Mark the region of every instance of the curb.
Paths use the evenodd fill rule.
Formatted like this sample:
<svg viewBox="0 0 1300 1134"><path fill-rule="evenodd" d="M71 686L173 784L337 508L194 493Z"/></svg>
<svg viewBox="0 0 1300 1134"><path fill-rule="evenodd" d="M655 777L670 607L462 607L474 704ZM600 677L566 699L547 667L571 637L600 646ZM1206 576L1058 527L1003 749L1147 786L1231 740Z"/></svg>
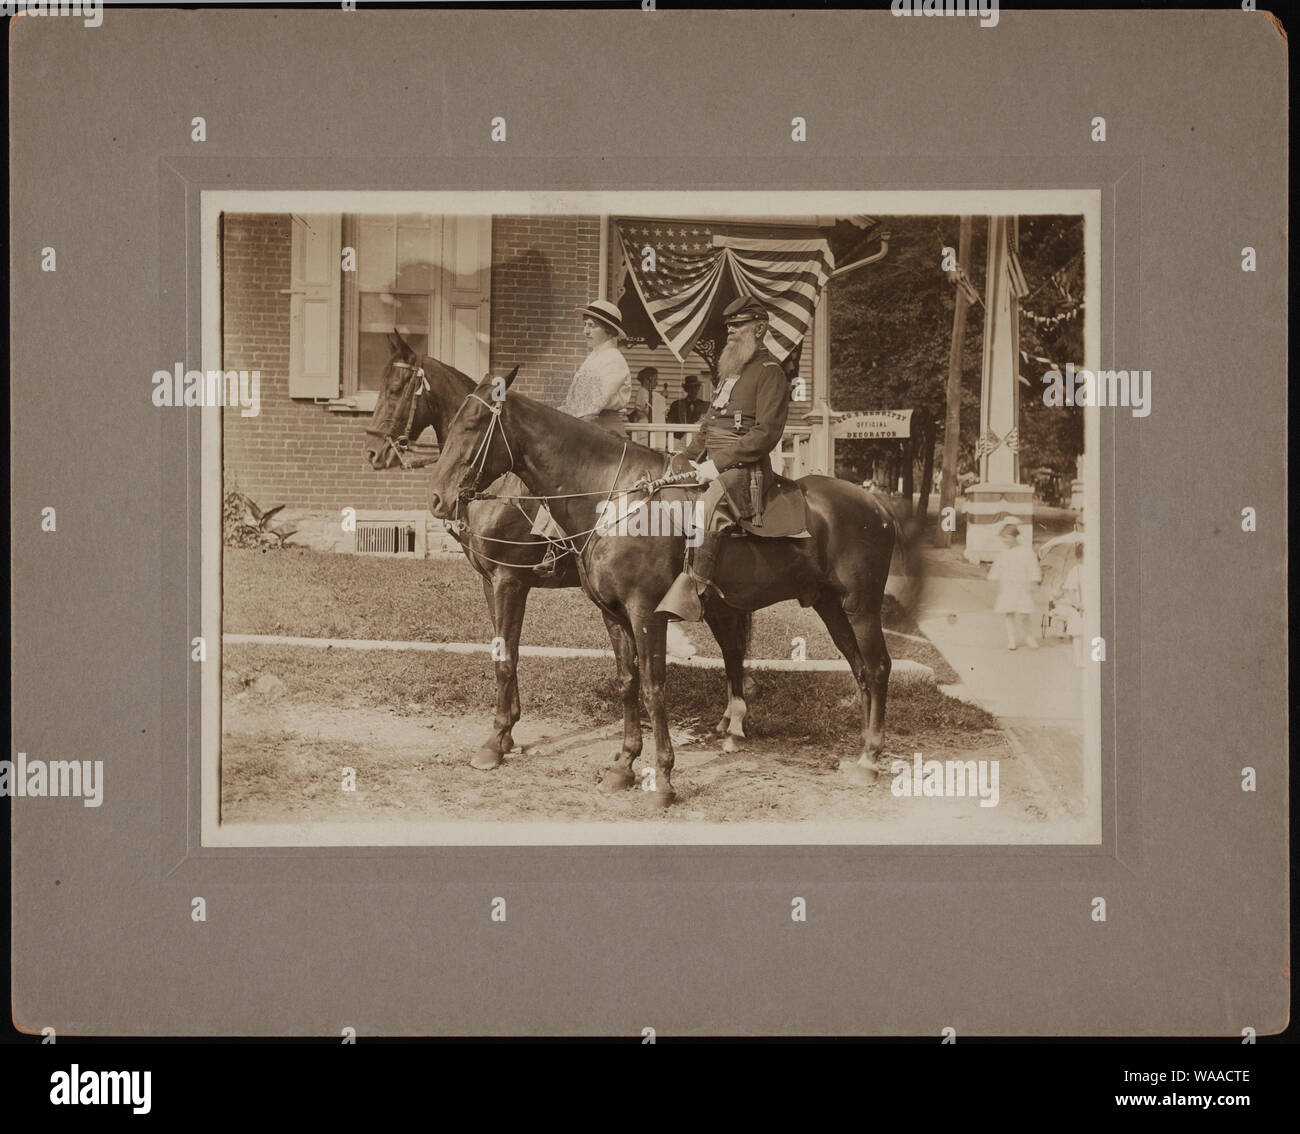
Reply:
<svg viewBox="0 0 1300 1134"><path fill-rule="evenodd" d="M320 638L230 633L222 636L223 645L282 645L321 649L343 649L363 651L399 651L465 654L490 653L492 646L487 643L457 643ZM848 663L842 659L794 661L789 659L746 659L745 669L790 672L848 672ZM589 657L613 659L613 652L607 649L519 646L520 657L574 658ZM893 662L890 681L905 684L920 682L934 684L934 670L930 667L914 661L902 659ZM684 668L721 669L725 665L721 658L693 656L683 657L668 655L667 662Z"/></svg>

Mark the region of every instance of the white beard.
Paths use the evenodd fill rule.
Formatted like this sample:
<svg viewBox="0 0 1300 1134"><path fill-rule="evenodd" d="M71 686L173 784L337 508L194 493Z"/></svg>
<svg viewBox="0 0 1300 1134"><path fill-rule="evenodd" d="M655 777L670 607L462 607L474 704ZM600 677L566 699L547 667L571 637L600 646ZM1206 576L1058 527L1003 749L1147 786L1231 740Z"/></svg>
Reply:
<svg viewBox="0 0 1300 1134"><path fill-rule="evenodd" d="M742 369L754 356L758 349L757 336L750 330L727 343L719 357L718 370L720 377L725 380L739 376Z"/></svg>

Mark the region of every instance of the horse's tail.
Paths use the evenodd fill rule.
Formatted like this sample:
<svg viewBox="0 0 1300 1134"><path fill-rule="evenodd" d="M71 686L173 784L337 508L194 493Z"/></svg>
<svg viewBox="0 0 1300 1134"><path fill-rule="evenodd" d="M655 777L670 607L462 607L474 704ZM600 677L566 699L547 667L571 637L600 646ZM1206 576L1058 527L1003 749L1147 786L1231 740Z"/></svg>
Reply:
<svg viewBox="0 0 1300 1134"><path fill-rule="evenodd" d="M924 560L921 554L921 540L925 525L915 516L906 515L894 501L880 493L872 492L872 497L877 506L888 516L893 526L894 546L891 562L891 574L895 574L903 580L902 585L895 597L906 613L912 614L918 605L924 580Z"/></svg>

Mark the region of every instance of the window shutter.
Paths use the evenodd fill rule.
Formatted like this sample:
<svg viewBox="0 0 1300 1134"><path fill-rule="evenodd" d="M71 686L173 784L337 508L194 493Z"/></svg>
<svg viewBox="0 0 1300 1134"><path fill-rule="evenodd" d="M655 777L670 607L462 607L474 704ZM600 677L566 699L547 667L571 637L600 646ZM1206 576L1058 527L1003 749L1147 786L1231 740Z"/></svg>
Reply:
<svg viewBox="0 0 1300 1134"><path fill-rule="evenodd" d="M341 215L304 215L294 214L292 218L292 235L290 309L290 396L294 398L335 398L339 396L341 249Z"/></svg>
<svg viewBox="0 0 1300 1134"><path fill-rule="evenodd" d="M443 325L441 360L477 381L486 374L489 366L490 306L491 216L446 216L444 228L443 271Z"/></svg>

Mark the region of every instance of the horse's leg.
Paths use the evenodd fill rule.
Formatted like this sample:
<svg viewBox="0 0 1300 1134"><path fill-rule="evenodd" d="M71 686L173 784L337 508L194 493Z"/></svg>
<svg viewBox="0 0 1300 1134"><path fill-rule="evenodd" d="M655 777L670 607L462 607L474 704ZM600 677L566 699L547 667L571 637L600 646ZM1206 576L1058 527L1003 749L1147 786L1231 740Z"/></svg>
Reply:
<svg viewBox="0 0 1300 1134"><path fill-rule="evenodd" d="M872 763L877 763L884 746L883 730L888 683L892 665L883 633L879 608L868 614L856 614L849 617L865 662L868 687L870 691L870 714L866 723L864 760L869 753Z"/></svg>
<svg viewBox="0 0 1300 1134"><path fill-rule="evenodd" d="M655 746L655 765L653 770L643 769L642 787L657 806L666 807L672 802L675 794L671 783L674 755L668 724L665 694L665 675L666 615L655 612L656 600L638 595L627 604L628 617L634 636L642 697L652 722Z"/></svg>
<svg viewBox="0 0 1300 1134"><path fill-rule="evenodd" d="M505 626L501 633L505 640L509 670L509 729L502 739L502 754L511 751L515 748L512 732L514 725L518 723L522 712L518 680L519 645L529 592L532 588L529 581L515 576L513 581L518 585L509 589L512 597L507 604L504 618Z"/></svg>
<svg viewBox="0 0 1300 1134"><path fill-rule="evenodd" d="M848 775L851 782L866 785L874 784L877 778L876 758L883 743L878 734L874 734L875 746L873 750L872 714L873 688L868 668L859 643L859 635L854 624L844 610L839 596L832 592L824 592L814 604L814 608L822 619L837 647L845 657L860 691L863 726L863 750L857 762L841 761L840 770Z"/></svg>
<svg viewBox="0 0 1300 1134"><path fill-rule="evenodd" d="M470 762L476 769L489 770L499 767L505 754L513 747L512 729L518 718L517 664L519 640L529 588L523 581L499 569L484 583L493 617L495 635L504 640L505 656L494 661L496 684L496 705L492 736L476 751Z"/></svg>
<svg viewBox="0 0 1300 1134"><path fill-rule="evenodd" d="M611 766L604 771L600 784L601 790L612 791L627 789L636 783L631 766L642 750L642 736L640 722L639 680L636 655L630 630L621 623L617 617L602 608L602 613L615 655L618 685L624 704L624 735L622 749Z"/></svg>
<svg viewBox="0 0 1300 1134"><path fill-rule="evenodd" d="M737 751L737 741L745 738L743 723L747 708L744 698L744 664L751 628L752 617L748 612L722 611L714 608L705 610L704 617L718 642L723 654L727 680L728 703L716 731L724 736L723 751L729 753Z"/></svg>

